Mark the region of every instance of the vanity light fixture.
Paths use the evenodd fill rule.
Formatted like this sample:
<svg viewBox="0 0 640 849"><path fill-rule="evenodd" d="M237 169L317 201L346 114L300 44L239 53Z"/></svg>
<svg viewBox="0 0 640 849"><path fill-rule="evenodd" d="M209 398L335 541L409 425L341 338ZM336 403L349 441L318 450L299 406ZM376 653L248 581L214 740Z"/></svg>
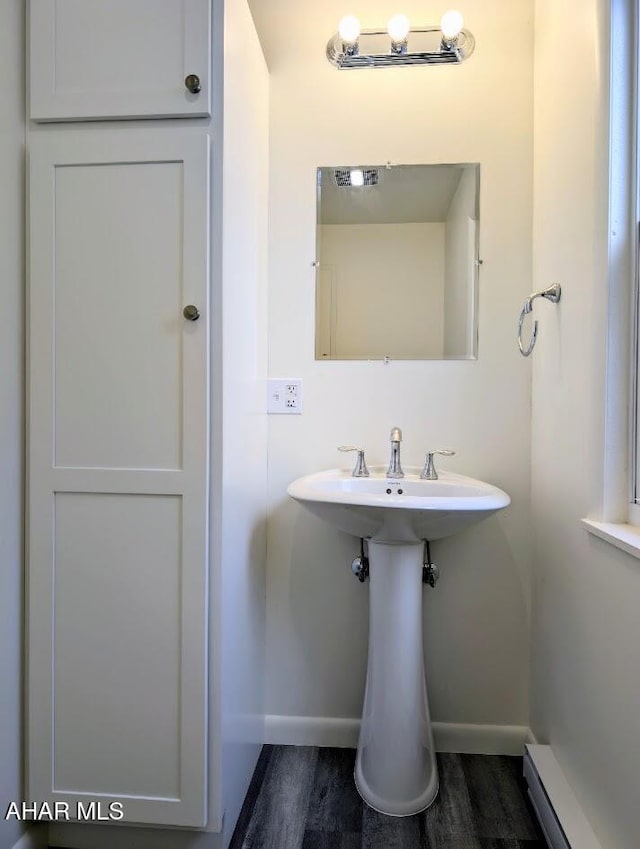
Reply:
<svg viewBox="0 0 640 849"><path fill-rule="evenodd" d="M442 17L440 26L411 27L408 18L402 14L393 15L389 20L386 29L361 29L359 20L350 14L340 21L338 32L328 42L326 54L329 61L339 69L382 67L423 64L460 64L471 55L475 47L475 39L469 31L463 28L463 15L455 10L449 10Z"/></svg>

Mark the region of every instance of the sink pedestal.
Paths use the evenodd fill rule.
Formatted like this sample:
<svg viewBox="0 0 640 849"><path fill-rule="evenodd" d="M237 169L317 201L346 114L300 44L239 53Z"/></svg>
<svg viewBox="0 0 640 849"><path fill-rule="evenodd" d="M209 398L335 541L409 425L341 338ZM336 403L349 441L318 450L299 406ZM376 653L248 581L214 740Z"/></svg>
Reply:
<svg viewBox="0 0 640 849"><path fill-rule="evenodd" d="M315 515L350 535L369 539L370 603L369 650L366 692L354 779L361 795L370 806L386 814L403 816L416 813L430 806L438 793L438 776L431 729L424 671L422 607L422 540L447 537L509 505L511 499L503 490L482 481L444 471L437 480L422 479L420 467L406 468L403 479L387 479L384 467L372 467L370 477L355 477L347 470L331 470L302 477L290 484L287 492Z"/></svg>
<svg viewBox="0 0 640 849"><path fill-rule="evenodd" d="M368 662L365 698L355 771L355 780L359 793L368 805L385 814L401 816L414 814L430 806L438 793L438 775L429 712L424 668L422 602L423 543L419 542L396 544L369 541L370 609Z"/></svg>

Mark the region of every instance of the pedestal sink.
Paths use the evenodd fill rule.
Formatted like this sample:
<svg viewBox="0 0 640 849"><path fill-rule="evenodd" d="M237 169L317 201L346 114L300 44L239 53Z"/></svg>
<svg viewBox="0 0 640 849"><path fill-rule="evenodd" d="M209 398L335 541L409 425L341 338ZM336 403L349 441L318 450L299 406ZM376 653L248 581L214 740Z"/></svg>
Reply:
<svg viewBox="0 0 640 849"><path fill-rule="evenodd" d="M438 791L438 777L429 712L424 666L422 627L422 588L423 542L449 536L509 505L511 499L505 492L483 481L442 471L438 480L421 480L418 468L406 469L404 479L387 479L383 468L378 468L368 477L353 478L347 470L330 470L302 477L288 486L288 494L317 516L349 534L368 539L370 588L370 614L367 680L355 772L356 787L366 803L384 814L403 816L417 813L433 804Z"/></svg>

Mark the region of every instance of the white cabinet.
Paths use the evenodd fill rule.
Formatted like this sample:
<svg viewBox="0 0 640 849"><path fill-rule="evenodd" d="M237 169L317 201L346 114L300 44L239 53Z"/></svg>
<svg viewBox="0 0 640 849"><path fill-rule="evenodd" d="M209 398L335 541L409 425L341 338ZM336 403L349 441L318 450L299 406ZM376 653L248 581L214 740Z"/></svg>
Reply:
<svg viewBox="0 0 640 849"><path fill-rule="evenodd" d="M175 130L45 134L30 141L30 191L28 599L28 798L53 802L123 801L125 822L203 826L207 816L208 391L209 143L206 133ZM185 305L196 305L201 315L191 322L182 315Z"/></svg>
<svg viewBox="0 0 640 849"><path fill-rule="evenodd" d="M87 0L31 0L29 29L30 117L36 121L209 116L211 107L211 0ZM192 74L199 79L200 91L192 93L184 81Z"/></svg>

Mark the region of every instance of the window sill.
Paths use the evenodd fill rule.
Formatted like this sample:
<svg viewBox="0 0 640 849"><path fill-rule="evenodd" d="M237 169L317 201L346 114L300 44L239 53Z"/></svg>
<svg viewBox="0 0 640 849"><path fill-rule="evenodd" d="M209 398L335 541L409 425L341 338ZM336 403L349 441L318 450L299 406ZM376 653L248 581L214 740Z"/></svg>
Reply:
<svg viewBox="0 0 640 849"><path fill-rule="evenodd" d="M640 559L640 527L633 525L620 523L600 522L589 519L581 519L582 523L588 532L613 545L634 557Z"/></svg>

